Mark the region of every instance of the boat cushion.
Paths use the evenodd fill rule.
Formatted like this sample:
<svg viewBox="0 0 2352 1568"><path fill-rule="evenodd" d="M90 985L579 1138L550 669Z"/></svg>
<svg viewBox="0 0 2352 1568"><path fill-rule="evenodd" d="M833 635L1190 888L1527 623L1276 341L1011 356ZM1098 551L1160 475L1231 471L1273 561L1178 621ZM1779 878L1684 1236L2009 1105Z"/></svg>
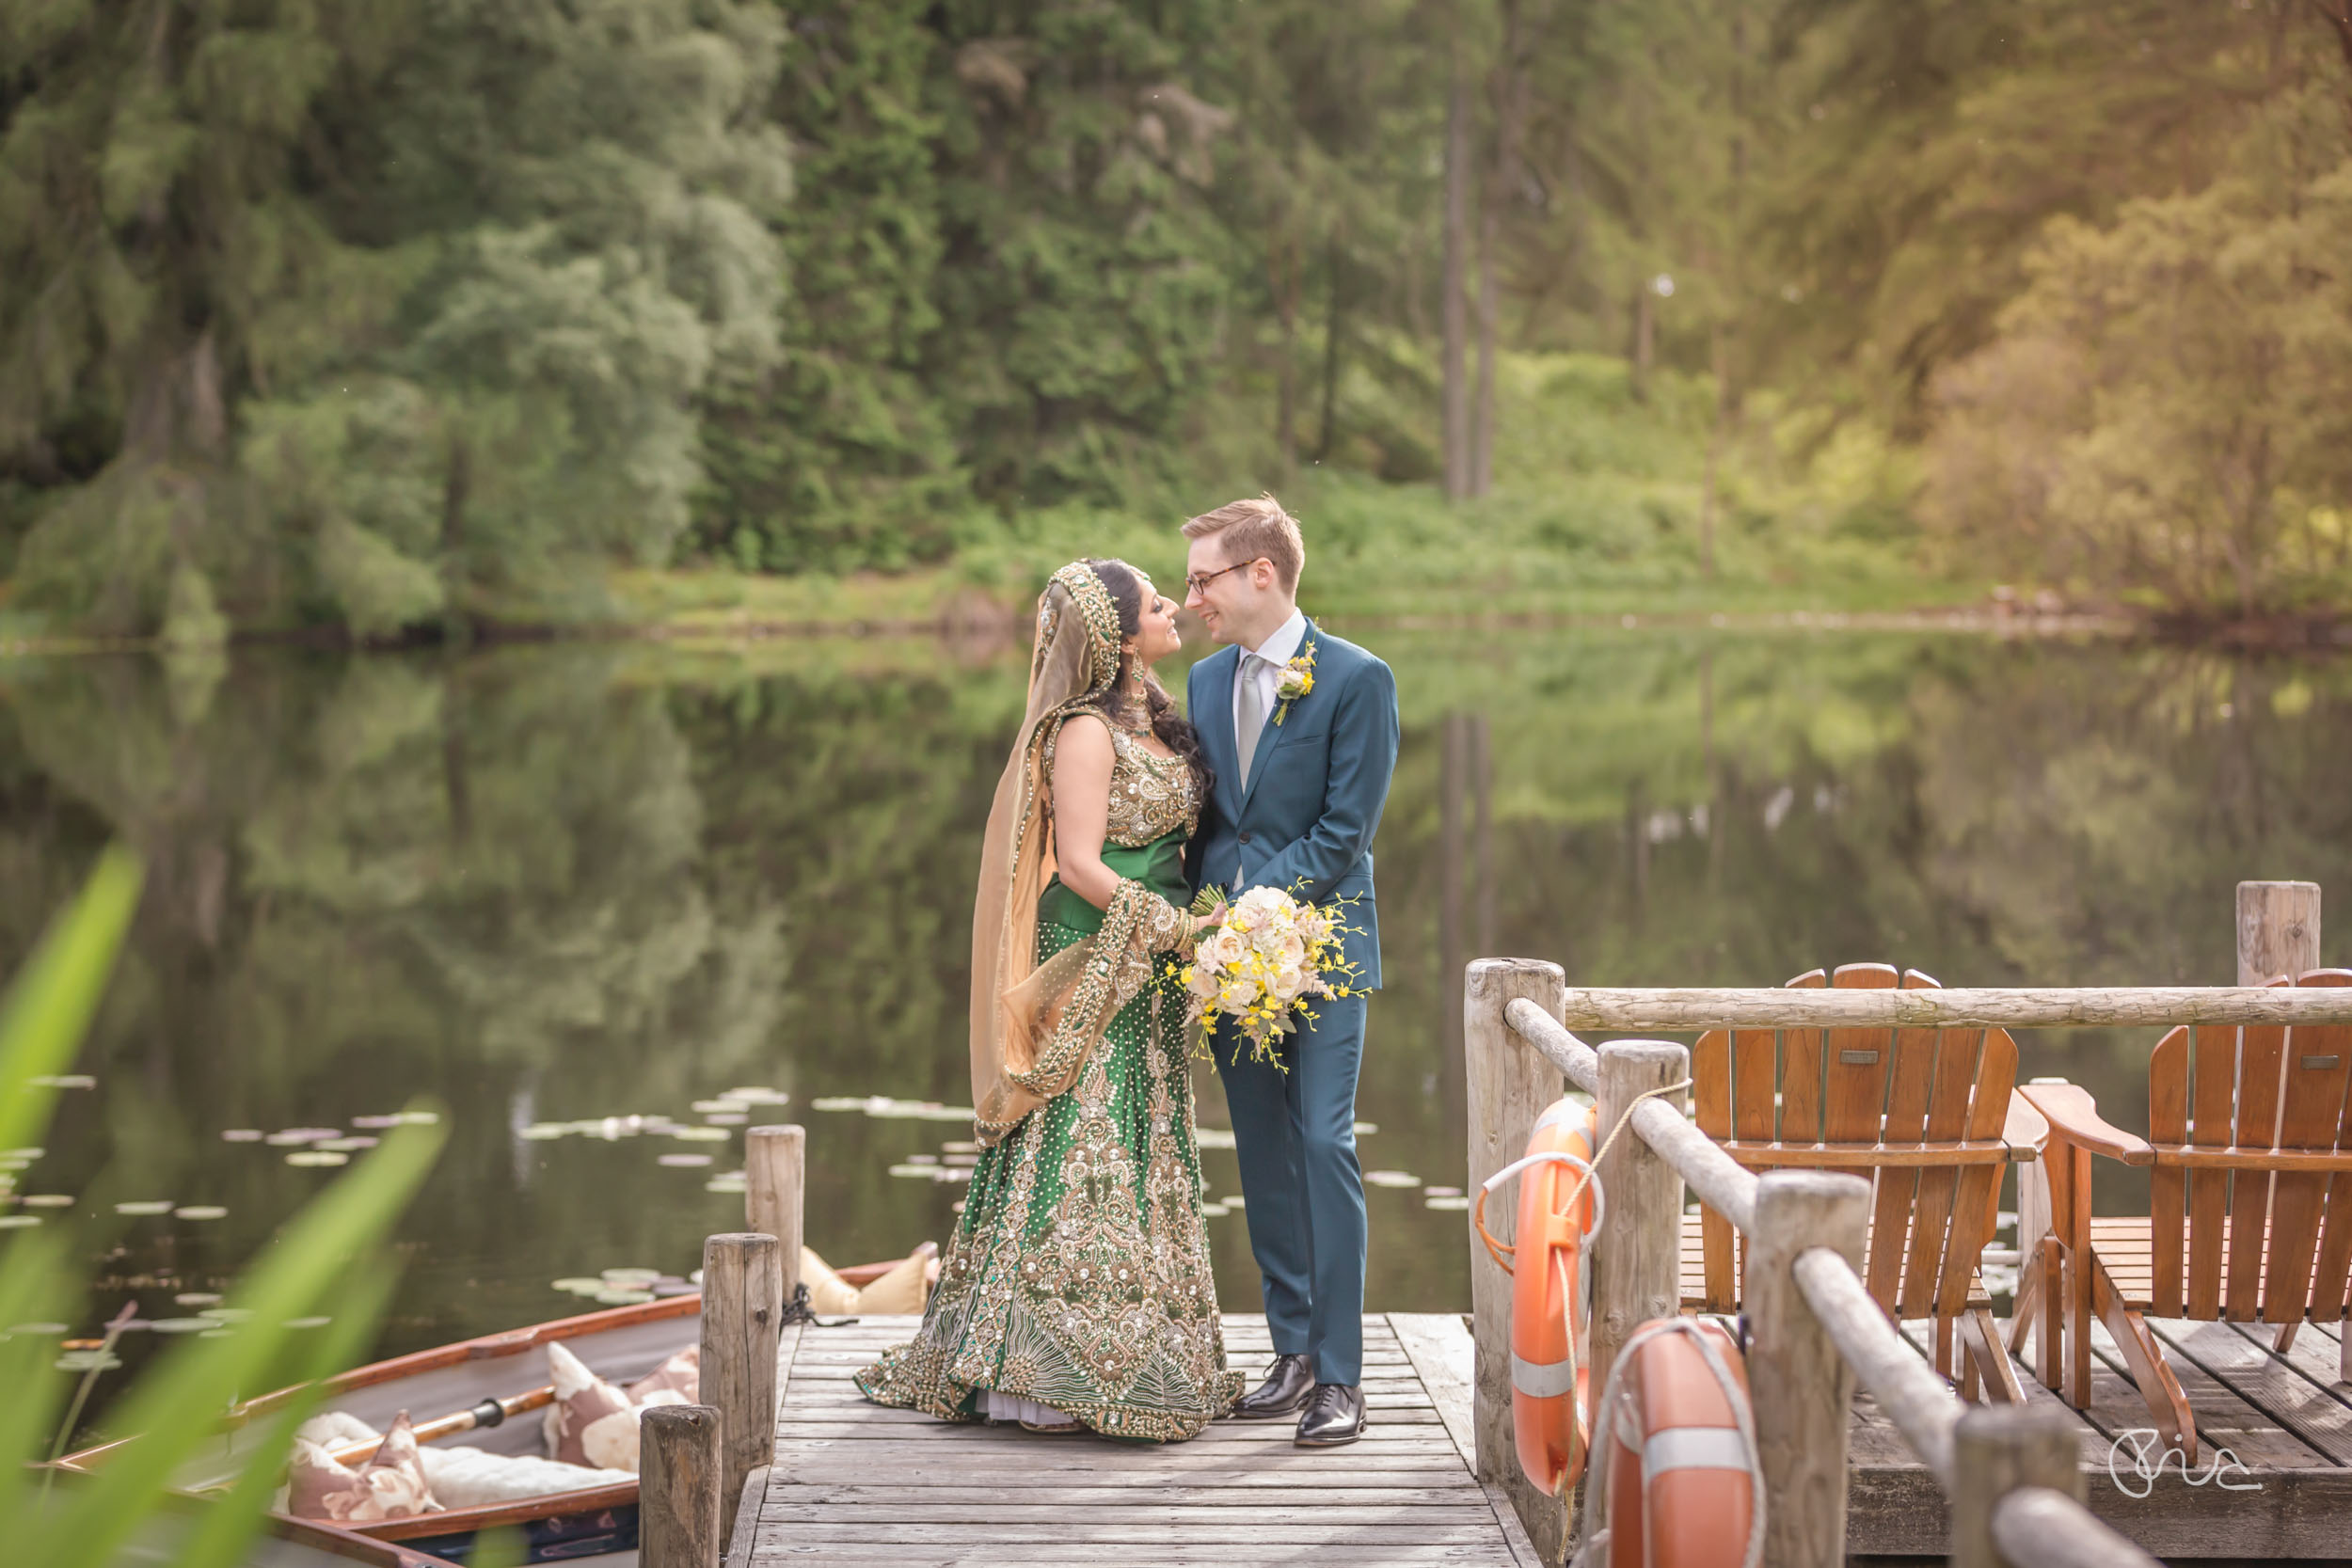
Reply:
<svg viewBox="0 0 2352 1568"><path fill-rule="evenodd" d="M647 1375L628 1386L626 1393L631 1403L641 1406L671 1401L653 1399L657 1393L666 1391L680 1396L675 1402L695 1403L699 1383L699 1343L678 1350Z"/></svg>
<svg viewBox="0 0 2352 1568"><path fill-rule="evenodd" d="M289 1473L289 1511L297 1516L353 1522L370 1522L406 1518L443 1511L444 1505L433 1496L406 1411L401 1413L372 1457L357 1468L339 1463L326 1448L307 1439L298 1439Z"/></svg>
<svg viewBox="0 0 2352 1568"><path fill-rule="evenodd" d="M560 1340L547 1345L554 1398L544 1419L549 1456L562 1463L637 1471L639 1449L638 1410L626 1392L594 1373Z"/></svg>

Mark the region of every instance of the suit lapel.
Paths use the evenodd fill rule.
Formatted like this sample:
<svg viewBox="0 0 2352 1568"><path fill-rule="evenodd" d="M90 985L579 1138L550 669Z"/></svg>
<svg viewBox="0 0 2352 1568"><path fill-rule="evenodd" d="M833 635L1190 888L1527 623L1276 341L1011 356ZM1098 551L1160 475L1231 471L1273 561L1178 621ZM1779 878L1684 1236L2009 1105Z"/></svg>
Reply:
<svg viewBox="0 0 2352 1568"><path fill-rule="evenodd" d="M1241 813L1246 810L1259 784L1271 769L1273 751L1279 746L1284 731L1274 723L1274 715L1280 710L1279 695L1274 704L1269 706L1253 756L1250 775L1234 816L1237 823ZM1294 658L1316 641L1316 628L1310 618L1305 624L1305 631ZM1293 701L1288 717L1295 716L1301 705L1311 699L1311 693ZM1233 668L1238 671L1239 657L1237 651ZM1229 699L1232 680L1228 679Z"/></svg>

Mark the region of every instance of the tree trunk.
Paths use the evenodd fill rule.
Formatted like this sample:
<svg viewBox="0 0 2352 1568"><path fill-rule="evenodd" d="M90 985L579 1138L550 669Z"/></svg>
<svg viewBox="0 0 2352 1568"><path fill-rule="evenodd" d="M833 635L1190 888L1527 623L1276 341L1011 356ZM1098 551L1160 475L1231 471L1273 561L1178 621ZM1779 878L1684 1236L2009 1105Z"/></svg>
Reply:
<svg viewBox="0 0 2352 1568"><path fill-rule="evenodd" d="M1295 469L1297 388L1296 331L1301 273L1297 246L1286 238L1277 237L1269 248L1268 262L1270 290L1280 330L1276 440L1281 474L1286 481Z"/></svg>
<svg viewBox="0 0 2352 1568"><path fill-rule="evenodd" d="M1445 232L1441 308L1442 317L1443 482L1446 497L1458 500L1470 493L1470 414L1467 384L1466 259L1470 171L1469 89L1457 70L1449 95L1445 161Z"/></svg>
<svg viewBox="0 0 2352 1568"><path fill-rule="evenodd" d="M445 641L461 645L470 641L472 628L464 608L467 569L465 540L465 521L469 490L470 450L464 437L453 435L450 441L440 542L444 602L443 622Z"/></svg>
<svg viewBox="0 0 2352 1568"><path fill-rule="evenodd" d="M1497 118L1495 157L1480 207L1479 289L1479 365L1472 435L1471 494L1483 496L1492 488L1499 301L1496 276L1501 207L1517 178L1518 12L1518 0L1504 0L1502 50L1492 81Z"/></svg>
<svg viewBox="0 0 2352 1568"><path fill-rule="evenodd" d="M1632 305L1631 392L1637 402L1647 402L1648 381L1654 353L1654 296L1649 278L1637 280Z"/></svg>
<svg viewBox="0 0 2352 1568"><path fill-rule="evenodd" d="M1335 227L1328 239L1327 259L1328 293L1327 312L1327 328L1322 383L1321 425L1314 461L1319 465L1329 458L1334 438L1337 388L1340 371L1343 308L1341 234Z"/></svg>

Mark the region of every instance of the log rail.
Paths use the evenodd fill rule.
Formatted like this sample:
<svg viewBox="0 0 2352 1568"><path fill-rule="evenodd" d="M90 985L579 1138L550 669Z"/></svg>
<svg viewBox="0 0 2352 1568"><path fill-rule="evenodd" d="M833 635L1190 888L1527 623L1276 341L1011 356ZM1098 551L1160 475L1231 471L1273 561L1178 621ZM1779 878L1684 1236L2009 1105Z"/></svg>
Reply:
<svg viewBox="0 0 2352 1568"><path fill-rule="evenodd" d="M1747 1366L1769 1502L1764 1550L1766 1568L1836 1568L1844 1561L1850 1406L1856 1383L1868 1391L1950 1501L1952 1562L1965 1568L2150 1568L2156 1560L2090 1513L2072 1425L2048 1408L1965 1405L1909 1346L1857 1274L1867 1231L1870 1184L1857 1176L1811 1170L1749 1171L1688 1118L1682 1095L1690 1078L1688 1047L1644 1038L1587 1046L1570 1029L1694 1031L1717 1028L2222 1026L2352 1024L2352 989L2277 987L2264 981L2318 968L2319 889L2312 883L2245 882L2237 888L2238 985L2230 987L1853 990L1826 989L1569 989L1560 966L1529 959L1481 959L1470 964L1464 991L1470 1180L1474 1189L1518 1156L1535 1119L1567 1082L1594 1096L1600 1136L1627 1128L1598 1157L1596 1175L1609 1200L1587 1260L1594 1283L1588 1386L1602 1389L1618 1348L1643 1321L1679 1312L1679 1235L1686 1188L1747 1237ZM1538 1494L1515 1465L1509 1383L1509 1279L1481 1247L1472 1245L1475 1424L1480 1480L1501 1486L1546 1557L1564 1553L1577 1530L1564 1501ZM1606 1490L1587 1481L1582 1535L1589 1541L1603 1524ZM1488 1222L1507 1243L1516 1231L1514 1208L1492 1205Z"/></svg>

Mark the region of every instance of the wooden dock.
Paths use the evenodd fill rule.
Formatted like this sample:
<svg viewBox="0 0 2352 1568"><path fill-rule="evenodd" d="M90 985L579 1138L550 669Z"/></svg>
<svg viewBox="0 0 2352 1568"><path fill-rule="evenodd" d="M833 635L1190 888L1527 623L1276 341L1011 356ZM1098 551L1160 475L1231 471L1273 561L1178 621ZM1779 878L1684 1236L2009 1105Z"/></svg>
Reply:
<svg viewBox="0 0 2352 1568"><path fill-rule="evenodd" d="M1150 1561L1153 1568L1242 1568L1305 1561L1379 1565L1487 1564L1540 1568L1506 1498L1476 1481L1471 1463L1471 1338L1460 1316L1391 1314L1365 1319L1367 1436L1337 1450L1298 1449L1289 1422L1217 1422L1191 1442L1165 1447L943 1422L864 1402L850 1378L882 1351L912 1337L919 1319L872 1316L843 1327L792 1326L781 1343L779 1416L773 1465L752 1478L726 1568L885 1561L910 1568L982 1564ZM1263 1318L1228 1315L1223 1323L1232 1364L1253 1372L1273 1354Z"/></svg>
<svg viewBox="0 0 2352 1568"><path fill-rule="evenodd" d="M2352 1557L2352 1386L2338 1380L2339 1324L2306 1324L2286 1356L2272 1356L2269 1325L2151 1320L2194 1411L2203 1451L2192 1473L2202 1485L2184 1481L2176 1461L2152 1482L2134 1476L2129 1447L2117 1463L2123 1485L2110 1472L2110 1452L2127 1432L2150 1430L2151 1419L2114 1343L2101 1328L2094 1333L2093 1401L2087 1411L2074 1413L2020 1363L2017 1373L2030 1404L2061 1412L2077 1427L2090 1511L2146 1551L2169 1560L2202 1558L2343 1560ZM1850 1449L1848 1550L1855 1554L1942 1557L1947 1549L1948 1515L1942 1489L1866 1392L1857 1395ZM2215 1450L2224 1448L2244 1466L2212 1474ZM1907 1338L1926 1356L1924 1322L1904 1324Z"/></svg>

